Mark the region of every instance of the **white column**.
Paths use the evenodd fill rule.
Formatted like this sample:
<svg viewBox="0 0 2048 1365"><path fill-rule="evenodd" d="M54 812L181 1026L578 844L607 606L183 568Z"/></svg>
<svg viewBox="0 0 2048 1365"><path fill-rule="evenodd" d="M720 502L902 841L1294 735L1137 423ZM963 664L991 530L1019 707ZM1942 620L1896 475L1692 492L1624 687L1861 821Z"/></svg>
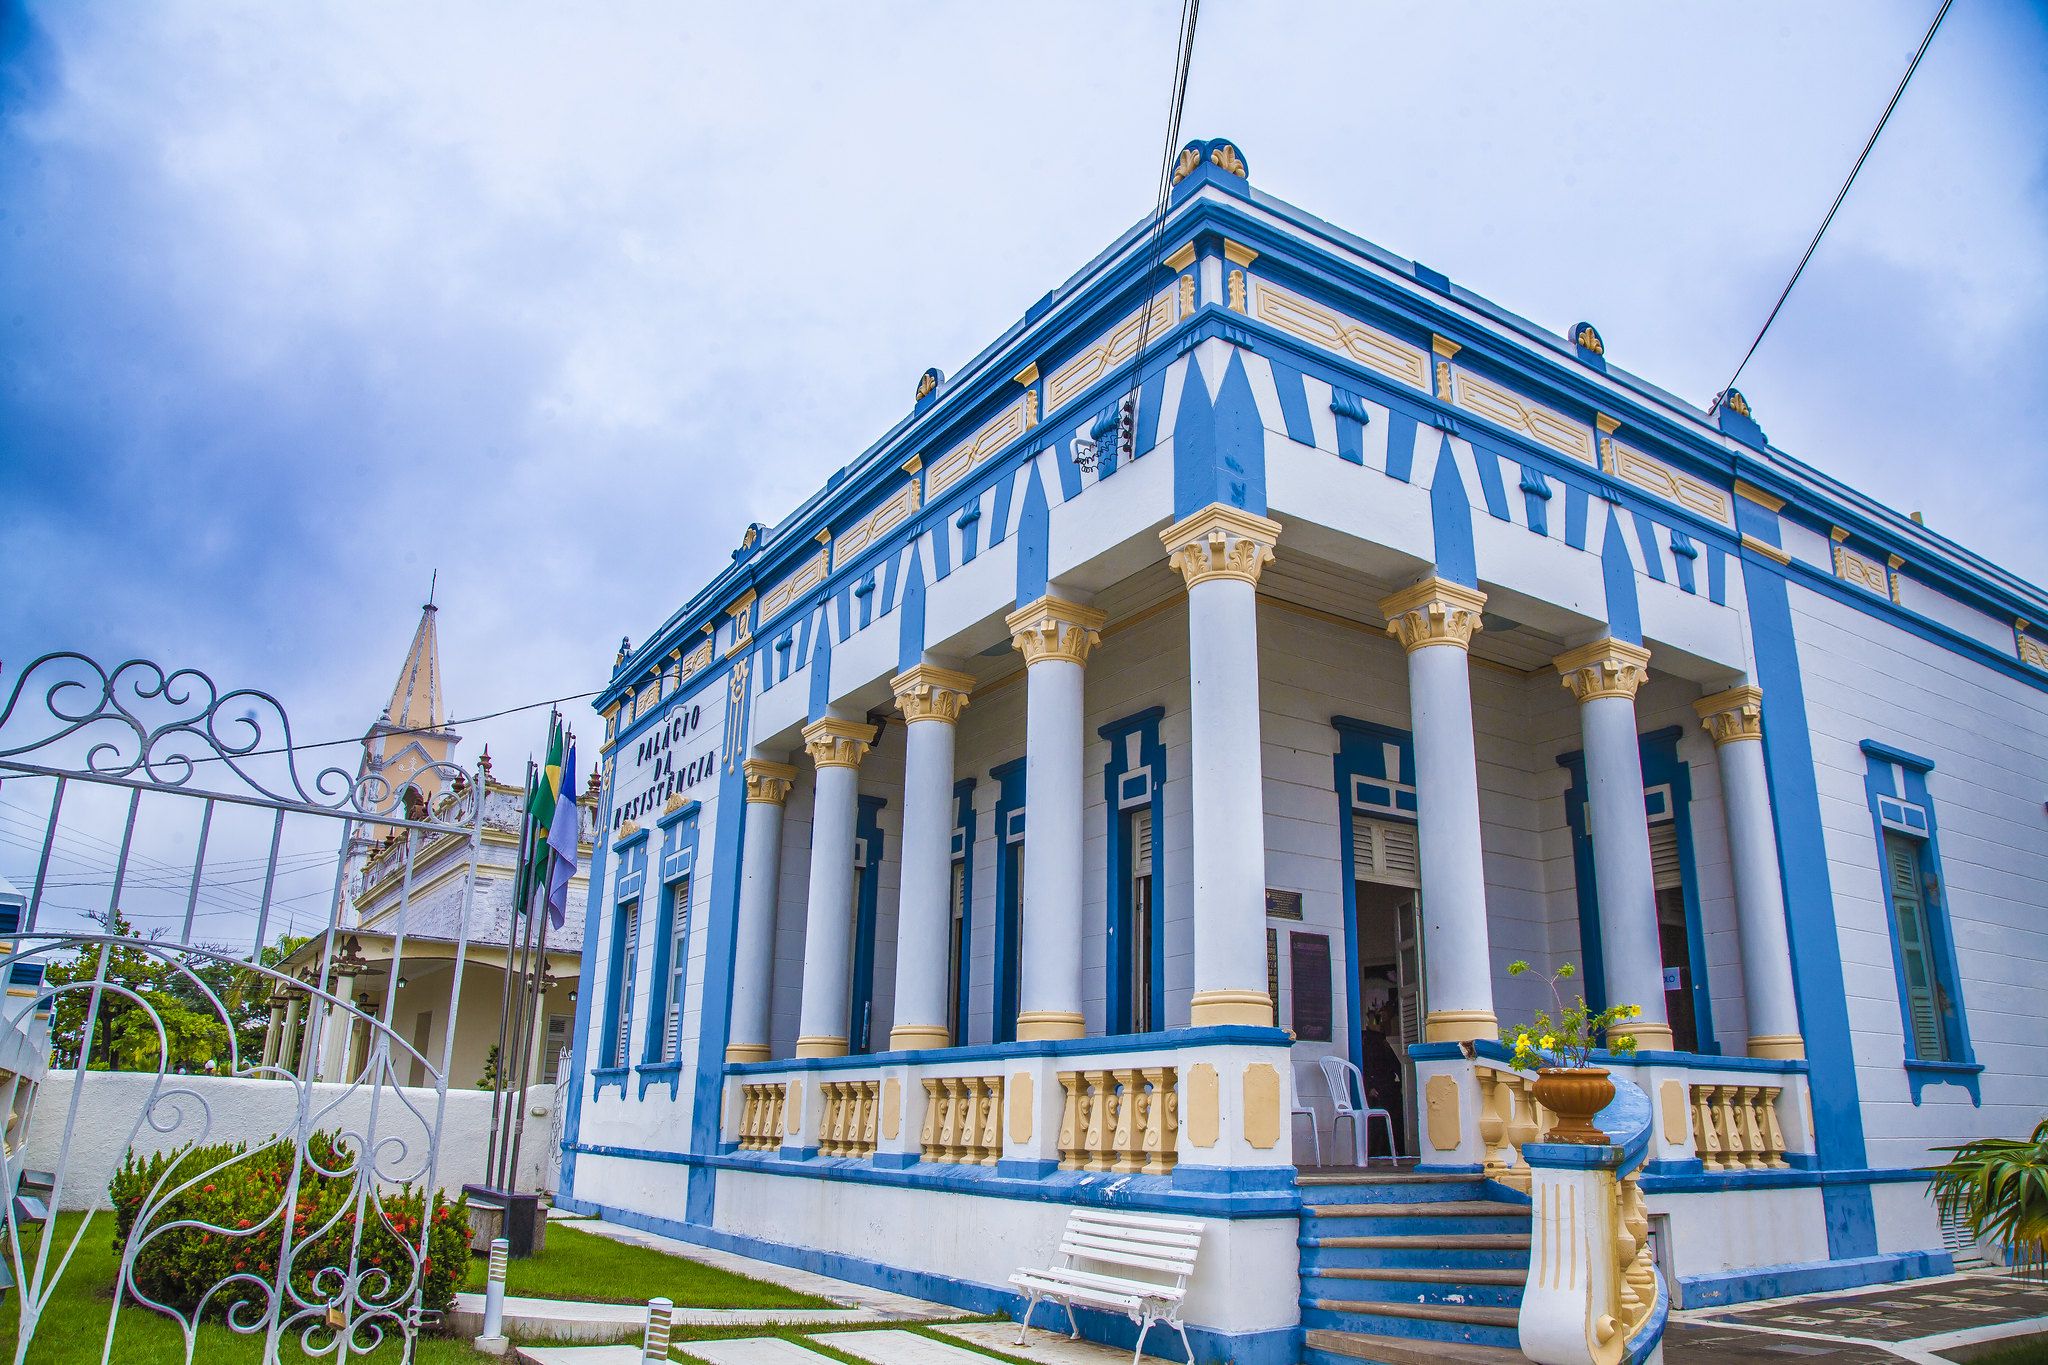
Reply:
<svg viewBox="0 0 2048 1365"><path fill-rule="evenodd" d="M848 1050L849 996L859 765L873 739L873 726L828 717L804 728L805 744L816 766L816 776L802 989L796 1057L844 1056Z"/></svg>
<svg viewBox="0 0 2048 1365"><path fill-rule="evenodd" d="M1426 995L1425 1039L1430 1042L1497 1038L1498 1028L1494 1005L1469 669L1469 640L1479 629L1485 593L1434 576L1382 601L1379 608L1407 652L1411 719L1417 776L1418 829Z"/></svg>
<svg viewBox="0 0 2048 1365"><path fill-rule="evenodd" d="M285 1005L278 996L272 995L262 1057L262 1066L269 1067L276 1065L282 1040L283 1021L285 1014Z"/></svg>
<svg viewBox="0 0 2048 1365"><path fill-rule="evenodd" d="M951 1021L946 1016L951 920L951 849L954 820L954 765L956 722L974 683L973 675L922 663L892 679L892 688L907 725L894 1018L889 1044L891 1050L942 1048L951 1044Z"/></svg>
<svg viewBox="0 0 2048 1365"><path fill-rule="evenodd" d="M1644 1050L1669 1050L1673 1045L1664 999L1661 949L1644 796L1634 695L1647 675L1648 649L1609 638L1566 652L1553 662L1579 703L1608 1003L1638 1005L1642 1016L1627 1030Z"/></svg>
<svg viewBox="0 0 2048 1365"><path fill-rule="evenodd" d="M1761 739L1761 689L1748 684L1693 703L1715 742L1733 865L1751 1057L1802 1060L1806 1055L1799 1022L1771 798Z"/></svg>
<svg viewBox="0 0 2048 1365"><path fill-rule="evenodd" d="M1078 1038L1085 1032L1081 990L1083 875L1083 688L1085 660L1107 618L1102 611L1048 595L1007 617L1014 644L1027 662L1026 828L1017 1040Z"/></svg>
<svg viewBox="0 0 2048 1365"><path fill-rule="evenodd" d="M322 1054L314 1078L321 1081L347 1081L351 1076L344 1070L352 1032L353 1015L338 1004L325 1005L321 1048ZM354 1001L354 976L336 978L335 994L345 1001Z"/></svg>
<svg viewBox="0 0 2048 1365"><path fill-rule="evenodd" d="M1206 507L1160 533L1171 562L1187 585L1190 677L1194 985L1190 1023L1195 1026L1238 1024L1272 1027L1274 1006L1266 988L1265 875L1256 583L1282 528L1278 522L1218 503Z"/></svg>
<svg viewBox="0 0 2048 1365"><path fill-rule="evenodd" d="M795 766L756 758L743 762L747 793L743 853L735 935L734 968L726 1061L738 1063L769 1060L775 920L778 900L784 803L798 772Z"/></svg>

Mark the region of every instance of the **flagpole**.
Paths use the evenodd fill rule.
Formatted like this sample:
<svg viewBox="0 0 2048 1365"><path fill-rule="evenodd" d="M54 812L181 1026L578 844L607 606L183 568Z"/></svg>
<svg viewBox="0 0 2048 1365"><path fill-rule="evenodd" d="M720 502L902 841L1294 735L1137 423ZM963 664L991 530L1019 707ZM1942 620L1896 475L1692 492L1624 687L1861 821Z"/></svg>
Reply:
<svg viewBox="0 0 2048 1365"><path fill-rule="evenodd" d="M498 1037L496 1074L493 1078L493 1092L490 1135L484 1178L490 1188L499 1189L496 1179L503 1087L505 1047L511 1000L512 929L516 924L532 830L531 803L535 767L529 758L527 777L521 807L522 816L512 904L512 918L508 926L502 978L500 1031ZM480 792L479 800L487 797L487 788Z"/></svg>
<svg viewBox="0 0 2048 1365"><path fill-rule="evenodd" d="M537 892L543 899L552 854L543 856L550 832L539 829L537 820L523 873L520 902L527 917L520 933L521 945L517 995L513 999L509 1041L519 1054L519 1105L524 1107L526 1058L523 1042L530 1024L528 1005L529 977L533 961L534 909ZM515 1192L519 1172L511 1134L523 1121L523 1114L510 1108L505 1111L498 1149L501 1166L500 1181L495 1187L509 1194ZM558 764L562 734L559 710L551 708L547 763ZM501 1078L508 1077L508 1054L501 1045L499 1071ZM537 779L542 785L550 782L544 770ZM508 995L513 991L509 977L506 984ZM535 819L529 807L529 820Z"/></svg>
<svg viewBox="0 0 2048 1365"><path fill-rule="evenodd" d="M538 944L529 981L525 989L526 1023L520 1038L521 1068L517 1116L512 1125L511 1164L516 1178L531 1084L532 1044L537 1028L542 993L541 982L546 973L546 943L553 916L552 893L557 855L554 834L563 821L563 802L567 801L571 827L568 861L573 871L580 842L581 815L574 788L574 736L565 730L562 736L565 741L557 800L552 816L546 871L539 887L538 905L529 912L540 917ZM566 909L566 885L563 900Z"/></svg>
<svg viewBox="0 0 2048 1365"><path fill-rule="evenodd" d="M505 988L511 1005L511 1025L506 1041L516 1051L523 1021L523 1007L533 931L533 897L537 880L528 867L520 882L521 897L515 912L515 923L519 928L516 985L512 969L513 951L508 941L508 969ZM509 1104L504 1112L499 1131L495 1135L500 1163L495 1188L511 1194L517 1171L510 1163L510 1132L515 1118ZM500 1046L499 1083L511 1092L511 1063L507 1048ZM543 845L541 833L536 829L531 848L536 855ZM525 918L522 925L516 917L522 912Z"/></svg>
<svg viewBox="0 0 2048 1365"><path fill-rule="evenodd" d="M537 966L528 989L528 1011L524 1036L521 1041L521 1077L516 1121L513 1126L510 1162L516 1179L531 1077L531 1049L540 1000L539 980L545 971L547 935L551 919L544 911L540 915L539 945L535 959ZM541 906L547 906L544 898Z"/></svg>

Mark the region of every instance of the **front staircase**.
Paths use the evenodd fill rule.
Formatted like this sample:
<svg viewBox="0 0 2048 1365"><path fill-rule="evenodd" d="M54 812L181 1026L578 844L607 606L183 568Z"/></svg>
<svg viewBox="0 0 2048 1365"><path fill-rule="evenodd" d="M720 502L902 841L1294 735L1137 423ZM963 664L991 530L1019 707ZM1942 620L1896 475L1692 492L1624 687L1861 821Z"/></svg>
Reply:
<svg viewBox="0 0 2048 1365"><path fill-rule="evenodd" d="M1527 1365L1517 1345L1517 1317L1529 1265L1531 1217L1528 1200L1474 1175L1417 1173L1409 1171L1322 1173L1307 1171L1297 1176L1301 1197L1301 1308L1305 1365L1350 1365L1357 1360L1385 1365Z"/></svg>

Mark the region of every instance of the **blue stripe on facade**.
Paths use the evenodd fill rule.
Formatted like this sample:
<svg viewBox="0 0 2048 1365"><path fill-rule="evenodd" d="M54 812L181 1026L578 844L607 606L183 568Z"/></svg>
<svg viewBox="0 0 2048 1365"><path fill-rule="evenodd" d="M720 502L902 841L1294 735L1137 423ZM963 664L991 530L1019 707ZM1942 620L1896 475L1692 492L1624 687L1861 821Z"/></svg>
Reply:
<svg viewBox="0 0 2048 1365"><path fill-rule="evenodd" d="M1662 563L1662 557L1656 539L1656 527L1643 513L1631 510L1630 515L1639 546L1642 551L1645 569L1649 576L1659 582L1667 582Z"/></svg>
<svg viewBox="0 0 2048 1365"><path fill-rule="evenodd" d="M1705 545L1708 568L1708 594L1711 601L1718 605L1727 605L1726 567L1727 555L1718 547L1710 542Z"/></svg>
<svg viewBox="0 0 2048 1365"><path fill-rule="evenodd" d="M903 609L899 618L899 671L908 669L921 661L924 648L926 588L921 562L921 546L913 544L909 573L903 597Z"/></svg>
<svg viewBox="0 0 2048 1365"><path fill-rule="evenodd" d="M1137 453L1141 455L1156 446L1167 367L1161 367L1145 380L1140 390L1134 445Z"/></svg>
<svg viewBox="0 0 2048 1365"><path fill-rule="evenodd" d="M1500 468L1500 458L1496 451L1475 441L1470 443L1488 511L1496 520L1511 521L1511 515Z"/></svg>
<svg viewBox="0 0 2048 1365"><path fill-rule="evenodd" d="M1642 641L1635 569L1622 535L1617 512L1610 506L1601 557L1609 632L1614 639L1639 646Z"/></svg>
<svg viewBox="0 0 2048 1365"><path fill-rule="evenodd" d="M1394 407L1389 413L1386 473L1391 477L1406 482L1412 482L1412 468L1418 424L1414 414Z"/></svg>
<svg viewBox="0 0 2048 1365"><path fill-rule="evenodd" d="M986 527L985 544L990 550L1007 538L1010 513L1010 506L1019 471L1015 469L1009 469L1002 472L994 486L995 496L994 505Z"/></svg>
<svg viewBox="0 0 2048 1365"><path fill-rule="evenodd" d="M1572 549L1586 550L1587 538L1589 494L1586 489L1573 482L1566 481L1565 540Z"/></svg>
<svg viewBox="0 0 2048 1365"><path fill-rule="evenodd" d="M1763 690L1763 743L1772 792L1802 1033L1809 1061L1817 1156L1823 1169L1863 1168L1867 1161L1854 1052L1811 740L1786 579L1763 556L1748 554L1743 565L1759 687ZM1828 1186L1823 1191L1830 1255L1837 1259L1877 1254L1873 1203L1867 1186ZM1738 519L1752 505L1737 497ZM1766 513L1772 538L1777 534L1775 518Z"/></svg>
<svg viewBox="0 0 2048 1365"><path fill-rule="evenodd" d="M1082 473L1073 456L1074 433L1068 429L1051 446L1060 480L1063 500L1071 500L1081 493L1083 484ZM1106 443L1102 449L1102 463L1097 467L1105 474L1110 473L1114 452Z"/></svg>
<svg viewBox="0 0 2048 1365"><path fill-rule="evenodd" d="M1274 360L1269 360L1287 435L1296 442L1313 447L1316 443L1314 429L1305 389L1305 380L1302 372Z"/></svg>
<svg viewBox="0 0 2048 1365"><path fill-rule="evenodd" d="M1477 587L1476 557L1471 520L1471 504L1447 435L1440 438L1440 449L1430 492L1435 556L1438 574L1449 581L1470 587Z"/></svg>
<svg viewBox="0 0 2048 1365"><path fill-rule="evenodd" d="M1049 579L1049 508L1047 496L1041 481L1038 461L1029 464L1028 482L1017 535L1015 601L1021 607L1046 595Z"/></svg>

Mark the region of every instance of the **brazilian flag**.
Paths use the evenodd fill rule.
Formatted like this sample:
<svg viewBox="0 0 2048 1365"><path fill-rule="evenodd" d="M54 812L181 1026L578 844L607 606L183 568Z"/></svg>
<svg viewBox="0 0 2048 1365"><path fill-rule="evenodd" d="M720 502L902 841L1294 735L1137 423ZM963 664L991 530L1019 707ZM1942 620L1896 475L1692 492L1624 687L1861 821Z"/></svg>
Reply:
<svg viewBox="0 0 2048 1365"><path fill-rule="evenodd" d="M526 864L520 869L518 913L524 913L528 908L533 888L540 884L549 863L547 840L553 823L563 778L564 732L559 716L552 720L547 759L531 790L527 806L531 833Z"/></svg>

